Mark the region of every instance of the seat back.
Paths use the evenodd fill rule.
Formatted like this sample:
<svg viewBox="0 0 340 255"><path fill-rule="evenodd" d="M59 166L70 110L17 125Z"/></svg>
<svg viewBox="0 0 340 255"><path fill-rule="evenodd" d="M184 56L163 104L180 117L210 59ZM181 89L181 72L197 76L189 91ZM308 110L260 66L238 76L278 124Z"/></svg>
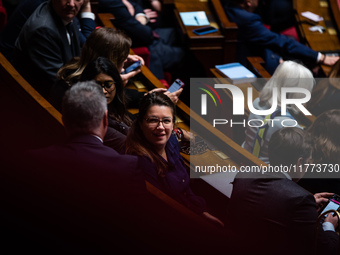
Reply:
<svg viewBox="0 0 340 255"><path fill-rule="evenodd" d="M2 90L0 94L0 111L2 119L2 123L0 126L0 136L2 147L6 148L1 155L6 160L16 160L17 156L29 149L41 147L61 141L65 135L63 127L60 113L35 90L15 69L0 52L0 77Z"/></svg>
<svg viewBox="0 0 340 255"><path fill-rule="evenodd" d="M218 24L222 31L222 33L224 37L223 52L224 56L224 63L228 63L235 62L236 58L237 42L237 38L238 28L236 24L237 23L230 22L224 10L220 0L211 0L211 3L212 9L214 13L217 18Z"/></svg>

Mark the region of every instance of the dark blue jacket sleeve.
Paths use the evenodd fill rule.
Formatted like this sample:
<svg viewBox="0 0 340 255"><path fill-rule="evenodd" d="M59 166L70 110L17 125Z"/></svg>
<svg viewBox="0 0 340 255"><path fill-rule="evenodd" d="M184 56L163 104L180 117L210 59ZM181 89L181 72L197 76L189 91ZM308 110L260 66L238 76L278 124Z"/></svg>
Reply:
<svg viewBox="0 0 340 255"><path fill-rule="evenodd" d="M279 53L282 57L287 56L298 58L302 60L309 61L314 61L316 64L318 53L317 52L291 38L284 35L278 34L271 31L264 27L261 19L259 15L252 13L246 11L240 8L232 7L234 8L227 8L226 12L231 21L235 22L239 28L239 40L252 45L262 46L275 52Z"/></svg>
<svg viewBox="0 0 340 255"><path fill-rule="evenodd" d="M143 7L142 7L141 3L133 1L129 1L133 6L135 10L135 15L138 13L144 13Z"/></svg>
<svg viewBox="0 0 340 255"><path fill-rule="evenodd" d="M96 27L96 25L95 21L89 18L81 18L79 23L80 25L80 34L79 32L81 46L83 46L83 45L88 37Z"/></svg>

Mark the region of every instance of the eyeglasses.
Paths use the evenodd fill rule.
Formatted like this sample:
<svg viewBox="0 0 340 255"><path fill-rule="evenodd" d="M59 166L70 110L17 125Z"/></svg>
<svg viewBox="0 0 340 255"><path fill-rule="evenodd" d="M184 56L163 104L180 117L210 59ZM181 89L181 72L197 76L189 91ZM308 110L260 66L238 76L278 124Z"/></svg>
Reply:
<svg viewBox="0 0 340 255"><path fill-rule="evenodd" d="M152 127L157 127L161 121L163 124L163 126L168 126L172 124L173 120L173 119L169 117L164 117L166 118L161 119L157 117L147 117L149 118L144 118L149 126Z"/></svg>
<svg viewBox="0 0 340 255"><path fill-rule="evenodd" d="M111 92L116 89L115 85L114 87L112 86L116 84L116 82L114 81L103 81L105 82L96 81L97 85L98 84L108 92Z"/></svg>

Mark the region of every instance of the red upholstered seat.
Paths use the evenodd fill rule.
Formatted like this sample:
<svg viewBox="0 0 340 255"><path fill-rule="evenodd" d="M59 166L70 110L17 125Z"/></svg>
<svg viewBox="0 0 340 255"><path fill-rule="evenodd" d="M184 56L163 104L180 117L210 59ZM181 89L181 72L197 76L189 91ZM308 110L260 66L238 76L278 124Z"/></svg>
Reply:
<svg viewBox="0 0 340 255"><path fill-rule="evenodd" d="M295 26L291 27L281 32L281 34L295 38L298 42L299 40L299 38L295 27L293 27Z"/></svg>
<svg viewBox="0 0 340 255"><path fill-rule="evenodd" d="M137 55L141 56L144 59L145 63L146 66L149 67L150 59L150 53L147 47L139 47L135 48L132 48L133 52ZM164 80L162 79L160 80L164 86L168 88L170 83L171 83L171 74L167 72L164 72Z"/></svg>
<svg viewBox="0 0 340 255"><path fill-rule="evenodd" d="M287 28L287 29L282 31L281 34L291 37L292 37L297 41L299 42L299 38L295 27L293 26L294 27ZM270 30L271 28L271 26L266 24L263 24L266 28Z"/></svg>
<svg viewBox="0 0 340 255"><path fill-rule="evenodd" d="M137 55L141 56L144 59L145 63L146 66L149 67L150 59L150 53L147 47L139 47L135 48L132 48L133 52Z"/></svg>

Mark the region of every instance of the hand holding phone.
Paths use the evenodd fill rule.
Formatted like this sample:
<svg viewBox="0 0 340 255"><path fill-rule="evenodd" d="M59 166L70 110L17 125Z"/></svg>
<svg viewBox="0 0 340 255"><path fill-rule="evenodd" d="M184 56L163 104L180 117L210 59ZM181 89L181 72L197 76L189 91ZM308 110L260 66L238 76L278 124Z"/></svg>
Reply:
<svg viewBox="0 0 340 255"><path fill-rule="evenodd" d="M173 83L169 88L167 91L171 93L172 93L178 90L182 87L184 86L184 84L180 79L176 79Z"/></svg>
<svg viewBox="0 0 340 255"><path fill-rule="evenodd" d="M137 61L128 67L123 71L123 74L126 74L140 68L142 65L140 60Z"/></svg>
<svg viewBox="0 0 340 255"><path fill-rule="evenodd" d="M329 200L327 204L324 207L321 212L321 214L327 211L328 210L332 209L337 210L339 210L340 206L340 196L339 196L335 194L329 199Z"/></svg>

